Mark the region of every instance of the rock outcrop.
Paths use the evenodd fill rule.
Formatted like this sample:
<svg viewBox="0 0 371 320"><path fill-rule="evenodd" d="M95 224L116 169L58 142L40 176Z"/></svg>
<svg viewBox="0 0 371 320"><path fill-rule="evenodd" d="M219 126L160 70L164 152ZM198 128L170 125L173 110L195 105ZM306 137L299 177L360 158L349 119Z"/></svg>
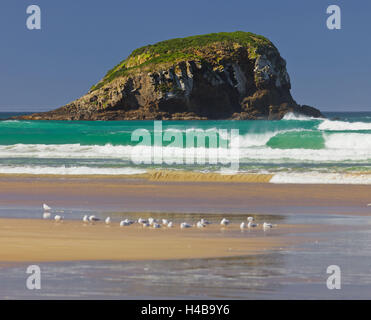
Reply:
<svg viewBox="0 0 371 320"><path fill-rule="evenodd" d="M323 116L320 111L312 107L297 105L290 93L290 79L286 69L286 63L275 46L268 39L255 34L238 31L231 33L220 33L169 40L137 49L126 59L107 73L107 75L84 96L54 111L39 113L21 117L22 119L49 120L148 120L156 119L173 120L218 119L280 119L289 112L316 117Z"/></svg>

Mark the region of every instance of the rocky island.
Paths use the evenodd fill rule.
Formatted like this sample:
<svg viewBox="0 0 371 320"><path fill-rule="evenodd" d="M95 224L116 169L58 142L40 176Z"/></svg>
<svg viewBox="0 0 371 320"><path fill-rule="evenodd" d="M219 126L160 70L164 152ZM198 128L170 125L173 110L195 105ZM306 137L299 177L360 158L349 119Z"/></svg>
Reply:
<svg viewBox="0 0 371 320"><path fill-rule="evenodd" d="M136 49L124 60L107 73L103 79L91 88L86 95L68 104L53 111L32 114L18 118L30 120L185 120L229 119L241 120L280 119L289 112L322 118L321 112L313 107L297 105L290 93L291 86L286 67L286 63L275 46L265 37L248 32L237 31L229 33L216 33L168 40Z"/></svg>

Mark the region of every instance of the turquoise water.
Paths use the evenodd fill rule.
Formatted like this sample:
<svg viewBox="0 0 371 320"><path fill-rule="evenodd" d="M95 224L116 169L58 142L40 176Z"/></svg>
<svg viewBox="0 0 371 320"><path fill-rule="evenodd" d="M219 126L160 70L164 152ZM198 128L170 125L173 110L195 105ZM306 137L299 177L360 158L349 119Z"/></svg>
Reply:
<svg viewBox="0 0 371 320"><path fill-rule="evenodd" d="M139 163L132 159L154 153L154 121L73 121L21 121L5 120L0 122L0 173L31 173L88 174L92 173L115 174L141 173L149 169L175 169L205 171L217 171L227 166L229 158L236 155L232 149L234 136L230 136L232 129L238 129L238 150L239 172L262 173L281 173L277 178L289 181L293 176L297 181L309 174L313 177L317 174L371 173L371 113L326 113L327 119L316 119L289 115L279 121L162 121L163 133L169 135L173 133L181 134L177 144L172 139L163 143L162 163ZM205 153L195 153L193 162L185 163L187 135L192 130L197 133L216 133L216 145L206 137L205 145L196 144L196 149ZM137 129L145 129L150 135L150 143L143 140L138 143L132 140L132 133ZM371 183L365 175L363 178L348 179L351 183ZM12 115L8 113L0 116L5 119Z"/></svg>

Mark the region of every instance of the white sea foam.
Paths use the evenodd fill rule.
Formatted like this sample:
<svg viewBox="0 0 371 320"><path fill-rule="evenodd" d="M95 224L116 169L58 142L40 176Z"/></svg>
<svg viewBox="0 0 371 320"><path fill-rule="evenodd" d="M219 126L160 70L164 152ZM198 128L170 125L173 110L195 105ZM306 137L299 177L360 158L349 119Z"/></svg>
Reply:
<svg viewBox="0 0 371 320"><path fill-rule="evenodd" d="M276 135L283 132L288 132L286 131L277 131L275 132L269 132L258 134L251 133L239 137L239 144L241 148L254 147L261 146L265 146L270 139Z"/></svg>
<svg viewBox="0 0 371 320"><path fill-rule="evenodd" d="M357 150L366 149L367 151L371 151L371 134L361 133L334 133L330 134L324 134L325 144L326 148L331 149L344 149Z"/></svg>
<svg viewBox="0 0 371 320"><path fill-rule="evenodd" d="M255 147L264 146L268 143L270 139L278 135L291 132L310 132L313 130L297 129L289 129L289 130L267 131L269 132L261 133L250 133L240 136L239 137L239 144L241 148Z"/></svg>
<svg viewBox="0 0 371 320"><path fill-rule="evenodd" d="M270 183L281 184L279 183L286 184L364 184L368 185L371 184L371 174L356 174L334 173L305 172L307 173L278 173L274 175L270 181Z"/></svg>
<svg viewBox="0 0 371 320"><path fill-rule="evenodd" d="M331 162L354 161L362 163L366 163L371 161L371 150L363 149L359 150L355 149L318 149L320 150L312 149L283 149L261 148L256 149L247 149L240 151L241 163L254 161L259 162L276 162L289 163L312 162L318 162L322 163Z"/></svg>
<svg viewBox="0 0 371 320"><path fill-rule="evenodd" d="M72 167L58 166L60 167L37 166L0 166L0 174L33 174L38 175L42 174L53 175L130 175L141 174L146 172L146 170L134 168L127 167L121 168L103 168L80 166Z"/></svg>
<svg viewBox="0 0 371 320"><path fill-rule="evenodd" d="M17 157L24 158L51 158L60 159L81 158L83 159L88 158L107 159L111 158L115 159L122 158L129 158L130 154L131 146L114 146L107 144L102 146L98 145L88 145L88 146L77 144L46 145L44 144L16 144L14 145L0 145L0 158L13 158Z"/></svg>
<svg viewBox="0 0 371 320"><path fill-rule="evenodd" d="M336 131L352 131L367 130L371 130L371 123L363 122L354 122L336 121L325 119L327 120L325 120L319 124L318 128L319 130Z"/></svg>
<svg viewBox="0 0 371 320"><path fill-rule="evenodd" d="M307 161L320 162L359 161L363 163L371 160L371 134L345 133L324 134L325 149L280 149L267 147L266 144L275 133L267 133L265 134L240 136L240 149L239 151L241 162L262 161L271 161L294 162ZM30 144L17 144L8 146L0 145L0 158L67 159L114 159L130 161L133 151L138 155L152 153L155 147L147 146L116 146L110 145L96 146L85 146L77 144L54 145ZM188 148L187 153L198 158L215 159L224 159L227 163L231 156L231 150L224 148ZM187 149L174 147L163 147L163 158L169 162L184 158Z"/></svg>
<svg viewBox="0 0 371 320"><path fill-rule="evenodd" d="M319 118L315 118L300 114L297 114L290 112L286 114L285 115L282 119L283 120L295 120L306 121L315 120Z"/></svg>

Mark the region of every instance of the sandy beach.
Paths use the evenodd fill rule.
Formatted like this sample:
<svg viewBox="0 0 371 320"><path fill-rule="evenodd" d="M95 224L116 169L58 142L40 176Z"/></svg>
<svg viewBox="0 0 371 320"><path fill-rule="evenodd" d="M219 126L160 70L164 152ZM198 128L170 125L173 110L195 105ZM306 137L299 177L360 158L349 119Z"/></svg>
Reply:
<svg viewBox="0 0 371 320"><path fill-rule="evenodd" d="M294 231L292 225L280 226L278 231L272 236L266 237L262 230L254 230L249 236L238 236L239 230L237 225L230 226L222 233L219 225L212 225L202 230L195 229L179 230L179 224L176 228L168 229L145 229L138 225L127 227L119 227L118 222L114 225L108 226L101 222L94 225L83 223L79 221L66 221L60 222L25 219L0 219L0 256L2 262L22 262L31 261L35 262L56 261L107 260L129 261L134 260L158 260L181 259L210 258L246 255L264 253L265 251L291 244L300 241L294 237L288 238L283 235ZM296 233L298 228L305 230L304 226L295 226Z"/></svg>
<svg viewBox="0 0 371 320"><path fill-rule="evenodd" d="M149 177L127 176L113 177L75 176L71 177L59 176L11 175L0 175L0 204L6 206L39 206L45 202L49 203L53 206L66 207L74 207L125 212L161 212L250 213L257 212L270 214L281 213L314 213L361 215L370 215L367 204L371 202L371 185L311 185L279 184L217 181L210 182L210 176L206 175L203 182L199 175L197 181L174 181L172 177L167 181L162 174L159 182Z"/></svg>
<svg viewBox="0 0 371 320"><path fill-rule="evenodd" d="M158 176L76 176L0 175L0 280L5 283L0 296L33 298L24 289L24 269L30 264L40 265L46 278L44 291L38 293L40 297L48 296L76 298L95 296L117 298L187 296L201 295L235 298L256 297L255 286L275 288L289 279L290 286L261 296L275 297L277 291L280 296L295 297L300 293L309 298L320 292L324 298L329 294L321 291L324 281L320 276L330 264L341 264L348 273L365 274L364 267L368 266L370 222L369 198L371 185L308 185L276 184L230 180L210 175L184 176L183 174L170 176L162 174ZM119 220L126 218L135 219L151 217L173 219L175 228L144 228L137 224L126 227L119 227ZM202 216L213 223L204 229L192 228L183 230L178 227L180 222L196 223ZM52 218L56 213L64 216L64 222L42 219L42 203L52 206ZM102 221L92 224L81 221L84 214L95 214L103 220L110 215L113 223L108 226ZM254 216L259 227L241 232L239 225L248 216ZM361 286L367 280L363 275L352 290L361 297L368 296ZM264 232L261 225L264 221L273 222L277 227ZM219 223L223 216L232 222L227 228L221 228ZM350 258L355 249L365 258L357 261ZM305 290L312 282L317 288L312 295ZM304 289L290 289L298 283L305 284ZM198 285L198 278L205 283ZM87 291L81 292L82 285ZM115 282L109 281L114 276Z"/></svg>
<svg viewBox="0 0 371 320"><path fill-rule="evenodd" d="M371 186L343 185L273 185L265 183L209 182L210 176L206 176L206 181L164 181L165 176L161 175L161 182L150 179L127 177L114 178L106 177L71 177L41 176L37 177L23 176L0 176L0 200L2 205L10 206L41 206L45 201L53 207L86 207L98 209L104 212L117 211L130 213L132 208L143 212L144 218L155 212L202 212L207 208L215 208L215 214L222 211L226 214L241 211L246 215L255 213L251 208L259 204L288 208L307 205L312 208L345 207L367 203ZM221 233L220 225L214 224L202 230L180 230L178 223L177 228L156 230L144 229L138 225L120 229L118 222L108 227L101 222L94 225L83 224L82 221L71 221L72 215L65 214L65 220L61 223L41 220L41 210L33 219L10 219L6 217L0 220L0 261L129 260L146 260L205 258L255 254L296 242L293 237L288 238L287 234L294 232L298 233L309 230L319 232L318 226L281 224L268 238L262 230L251 237L240 237L239 225L235 223L228 227L228 232ZM368 214L352 211L356 215ZM190 218L185 215L184 219Z"/></svg>

